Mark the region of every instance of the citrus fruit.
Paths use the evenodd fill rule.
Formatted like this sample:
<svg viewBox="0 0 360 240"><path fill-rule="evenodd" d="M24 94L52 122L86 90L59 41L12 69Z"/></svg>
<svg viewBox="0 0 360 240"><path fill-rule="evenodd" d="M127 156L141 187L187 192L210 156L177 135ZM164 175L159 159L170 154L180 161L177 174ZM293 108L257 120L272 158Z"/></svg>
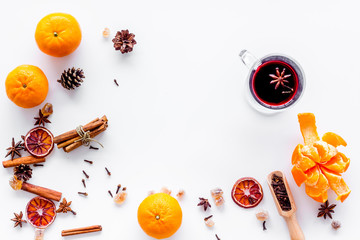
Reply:
<svg viewBox="0 0 360 240"><path fill-rule="evenodd" d="M23 108L31 108L36 106L42 103L45 99L47 95L49 86L47 78L41 69L35 66L31 65L20 65L10 72L7 77L5 83L6 91L8 98L12 101L17 105Z"/></svg>
<svg viewBox="0 0 360 240"><path fill-rule="evenodd" d="M53 13L48 15L41 19L37 26L35 33L35 39L38 46L41 51L51 56L58 57L62 57L70 54L75 51L80 44L82 36L80 26L76 19L72 15L64 13Z"/></svg>
<svg viewBox="0 0 360 240"><path fill-rule="evenodd" d="M154 238L158 239L162 239L167 238L171 236L180 228L182 221L182 211L180 206L177 200L171 196L165 193L157 193L149 196L143 200L138 209L138 221L141 227L146 234Z"/></svg>
<svg viewBox="0 0 360 240"><path fill-rule="evenodd" d="M55 220L56 216L56 209L55 205L52 201L42 197L35 197L29 201L26 207L26 215L29 223L35 227L38 228L42 229L47 227L48 226Z"/></svg>
<svg viewBox="0 0 360 240"><path fill-rule="evenodd" d="M35 157L44 157L50 154L53 149L54 145L54 138L51 132L47 129L43 127L37 127L30 130L25 137L24 141L26 150L32 155Z"/></svg>
<svg viewBox="0 0 360 240"><path fill-rule="evenodd" d="M299 187L303 183L305 183L305 191L308 196L319 202L325 202L328 198L327 190L331 188L337 195L337 200L341 200L343 202L349 195L351 191L350 190L341 176L349 167L350 161L344 154L338 151L337 146L346 146L347 144L343 138L336 134L331 132L325 133L320 141L319 135L318 137L314 113L302 113L298 115L301 131L304 139L305 145L299 144L295 149L292 156L292 163L294 166L291 172L296 183Z"/></svg>
<svg viewBox="0 0 360 240"><path fill-rule="evenodd" d="M257 206L261 201L263 197L263 192L262 187L258 181L251 177L246 177L239 179L234 185L232 191L232 198L236 204L242 207L247 208L251 208Z"/></svg>

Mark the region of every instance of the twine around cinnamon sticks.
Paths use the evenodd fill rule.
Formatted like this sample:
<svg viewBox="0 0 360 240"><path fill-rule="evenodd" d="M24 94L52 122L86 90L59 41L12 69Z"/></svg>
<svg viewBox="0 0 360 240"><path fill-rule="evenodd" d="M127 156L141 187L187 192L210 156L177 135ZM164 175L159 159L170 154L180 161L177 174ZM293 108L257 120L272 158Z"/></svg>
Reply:
<svg viewBox="0 0 360 240"><path fill-rule="evenodd" d="M93 139L93 138L106 130L108 126L108 118L104 115L103 117L94 119L94 120L83 126L79 126L75 129L62 134L54 138L54 142L60 150L61 147L66 152L70 152L84 144L88 146L91 141L94 141L98 143L102 146L100 143Z"/></svg>

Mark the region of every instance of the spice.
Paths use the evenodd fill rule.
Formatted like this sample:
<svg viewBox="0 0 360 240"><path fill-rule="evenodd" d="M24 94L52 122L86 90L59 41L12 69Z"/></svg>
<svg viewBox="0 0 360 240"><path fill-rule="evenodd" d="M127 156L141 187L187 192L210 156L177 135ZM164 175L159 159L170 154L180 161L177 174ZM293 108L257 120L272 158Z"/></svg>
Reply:
<svg viewBox="0 0 360 240"><path fill-rule="evenodd" d="M122 191L126 191L128 189L125 187L123 187Z"/></svg>
<svg viewBox="0 0 360 240"><path fill-rule="evenodd" d="M37 158L33 156L24 156L26 157L22 157L11 160L7 160L2 162L4 168L15 167L20 165L21 164L33 164L42 163L46 161L44 157L40 158Z"/></svg>
<svg viewBox="0 0 360 240"><path fill-rule="evenodd" d="M119 85L116 79L114 79L114 82L118 87Z"/></svg>
<svg viewBox="0 0 360 240"><path fill-rule="evenodd" d="M335 221L332 221L331 225L333 229L337 230L338 229L341 227L341 223L339 221L333 220Z"/></svg>
<svg viewBox="0 0 360 240"><path fill-rule="evenodd" d="M21 219L23 218L23 215L22 210L19 214L15 213L14 212L15 218L14 218L10 220L15 222L14 227L14 228L18 226L22 227L22 223L26 223L26 220Z"/></svg>
<svg viewBox="0 0 360 240"><path fill-rule="evenodd" d="M35 194L45 198L50 199L56 201L60 201L61 199L62 193L54 190L38 186L19 180L15 175L14 177L10 179L9 184L14 190L21 190Z"/></svg>
<svg viewBox="0 0 360 240"><path fill-rule="evenodd" d="M107 167L105 167L106 173L107 171L108 176L111 176L111 172L109 171Z"/></svg>
<svg viewBox="0 0 360 240"><path fill-rule="evenodd" d="M79 195L87 196L89 195L85 192L78 192Z"/></svg>
<svg viewBox="0 0 360 240"><path fill-rule="evenodd" d="M272 177L272 181L271 184L274 191L276 197L282 210L285 211L290 211L292 207L291 206L291 205L287 191L282 177L278 176L274 174Z"/></svg>
<svg viewBox="0 0 360 240"><path fill-rule="evenodd" d="M82 179L82 182L85 189L86 187L85 179Z"/></svg>
<svg viewBox="0 0 360 240"><path fill-rule="evenodd" d="M21 164L18 166L14 167L14 174L17 178L17 179L25 182L31 178L32 176L32 170L30 166L29 165Z"/></svg>
<svg viewBox="0 0 360 240"><path fill-rule="evenodd" d="M84 170L82 171L86 178L89 179L89 176Z"/></svg>
<svg viewBox="0 0 360 240"><path fill-rule="evenodd" d="M206 226L211 227L212 227L216 224L215 223L212 219L213 215L211 215L205 218L204 219Z"/></svg>
<svg viewBox="0 0 360 240"><path fill-rule="evenodd" d="M121 30L116 33L116 35L112 41L114 44L115 51L116 50L121 50L119 51L123 54L133 51L133 48L136 43L137 43L134 38L135 38L135 36L134 34L129 32L129 30Z"/></svg>
<svg viewBox="0 0 360 240"><path fill-rule="evenodd" d="M106 29L105 27L102 33L102 34L104 38L108 38L110 35L110 29L106 27Z"/></svg>
<svg viewBox="0 0 360 240"><path fill-rule="evenodd" d="M117 195L118 193L121 188L121 184L118 184L116 192Z"/></svg>
<svg viewBox="0 0 360 240"><path fill-rule="evenodd" d="M109 190L108 191L109 195L113 198L112 192Z"/></svg>
<svg viewBox="0 0 360 240"><path fill-rule="evenodd" d="M60 202L59 208L55 211L58 213L63 213L72 212L75 216L76 214L76 212L72 210L70 206L72 202L73 201L67 202L66 198L63 198L62 202Z"/></svg>
<svg viewBox="0 0 360 240"><path fill-rule="evenodd" d="M199 198L200 202L197 206L203 206L205 212L208 208L211 208L211 204L209 203L208 199L203 198Z"/></svg>
<svg viewBox="0 0 360 240"><path fill-rule="evenodd" d="M89 149L95 150L99 150L99 148L98 147L94 147L91 145L90 144Z"/></svg>
<svg viewBox="0 0 360 240"><path fill-rule="evenodd" d="M22 141L20 141L15 144L14 138L12 138L12 146L6 149L7 151L8 149L8 152L5 157L5 158L10 155L11 155L11 159L13 160L15 156L16 155L20 157L21 157L21 155L20 151L23 150Z"/></svg>
<svg viewBox="0 0 360 240"><path fill-rule="evenodd" d="M79 228L74 229L64 230L61 232L61 236L68 236L82 234L95 232L102 231L102 226L100 225L94 225L96 226L92 226Z"/></svg>
<svg viewBox="0 0 360 240"><path fill-rule="evenodd" d="M45 165L36 163L32 165L35 167L43 167Z"/></svg>
<svg viewBox="0 0 360 240"><path fill-rule="evenodd" d="M289 81L284 79L291 77L291 74L285 75L284 76L286 68L285 70L285 67L281 73L280 72L278 67L276 67L276 75L272 74L269 74L269 75L273 80L269 83L272 84L276 84L275 86L275 90L278 89L278 88L280 85L286 88L290 89L290 92L293 92L293 89L285 84L290 82Z"/></svg>
<svg viewBox="0 0 360 240"><path fill-rule="evenodd" d="M40 108L39 110L39 117L36 117L34 118L36 121L34 125L38 125L41 126L41 125L45 126L46 123L51 123L50 119L49 121L48 119L49 115L45 116L43 114Z"/></svg>
<svg viewBox="0 0 360 240"><path fill-rule="evenodd" d="M329 202L327 200L323 206L321 203L321 207L317 210L319 210L319 212L317 216L318 217L324 217L325 220L327 216L331 219L332 219L332 214L330 213L334 213L334 210L333 210L336 206L336 204L333 204L329 206Z"/></svg>
<svg viewBox="0 0 360 240"><path fill-rule="evenodd" d="M217 240L221 240L220 239L216 233L215 235Z"/></svg>
<svg viewBox="0 0 360 240"><path fill-rule="evenodd" d="M93 161L88 160L84 160L84 162L86 162L90 164L93 164Z"/></svg>
<svg viewBox="0 0 360 240"><path fill-rule="evenodd" d="M70 152L74 150L83 145L88 146L91 141L95 141L93 138L106 130L108 126L108 120L106 116L101 117L103 118L97 118L89 123L83 126L79 126L75 129L62 134L54 138L54 143L56 143L58 148L62 148L66 152Z"/></svg>

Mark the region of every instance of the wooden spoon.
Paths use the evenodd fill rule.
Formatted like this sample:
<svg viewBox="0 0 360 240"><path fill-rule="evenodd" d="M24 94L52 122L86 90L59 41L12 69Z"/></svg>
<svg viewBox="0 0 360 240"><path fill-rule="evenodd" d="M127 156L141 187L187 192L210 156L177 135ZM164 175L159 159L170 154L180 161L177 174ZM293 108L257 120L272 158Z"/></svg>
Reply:
<svg viewBox="0 0 360 240"><path fill-rule="evenodd" d="M276 206L280 215L284 218L286 222L288 227L291 240L304 240L305 238L303 233L297 221L296 216L296 210L297 210L291 191L285 176L281 171L274 171L269 174L267 178L268 185L272 194ZM291 210L287 211L283 211L278 201L273 188L271 184L272 182L272 178L274 174L282 178L289 198L291 206Z"/></svg>

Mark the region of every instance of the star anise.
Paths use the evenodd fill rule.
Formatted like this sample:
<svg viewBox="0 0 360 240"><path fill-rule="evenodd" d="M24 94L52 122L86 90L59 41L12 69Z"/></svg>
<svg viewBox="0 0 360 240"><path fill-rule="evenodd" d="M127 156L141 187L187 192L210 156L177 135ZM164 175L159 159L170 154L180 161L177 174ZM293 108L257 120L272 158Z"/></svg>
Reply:
<svg viewBox="0 0 360 240"><path fill-rule="evenodd" d="M129 30L121 30L116 33L116 35L112 41L114 44L115 51L116 50L120 50L120 51L122 54L127 53L132 51L135 44L137 43L134 38L135 38L135 35L133 33L129 33Z"/></svg>
<svg viewBox="0 0 360 240"><path fill-rule="evenodd" d="M208 200L208 199L203 198L199 198L200 202L197 206L203 206L205 212L208 208L211 208L211 206Z"/></svg>
<svg viewBox="0 0 360 240"><path fill-rule="evenodd" d="M14 138L12 138L12 146L6 149L7 151L8 149L8 153L6 154L5 158L10 155L11 155L11 159L13 160L15 155L19 156L20 157L21 157L21 153L19 152L23 149L22 142L23 141L20 141L15 144Z"/></svg>
<svg viewBox="0 0 360 240"><path fill-rule="evenodd" d="M14 168L14 174L17 178L17 179L25 182L31 178L32 176L32 170L30 166L29 165L21 164L20 165Z"/></svg>
<svg viewBox="0 0 360 240"><path fill-rule="evenodd" d="M10 220L15 222L14 227L14 228L18 226L22 227L22 223L27 223L25 222L27 221L22 219L23 215L22 211L21 210L20 214L14 213L15 216L16 217Z"/></svg>
<svg viewBox="0 0 360 240"><path fill-rule="evenodd" d="M76 214L76 212L71 209L70 206L72 202L73 201L67 202L66 198L63 198L62 202L60 202L59 208L55 211L58 213L63 213L72 212L75 216Z"/></svg>
<svg viewBox="0 0 360 240"><path fill-rule="evenodd" d="M41 113L41 109L39 109L39 117L36 117L34 118L36 121L34 125L38 125L41 126L41 125L45 126L46 123L51 123L50 119L49 121L48 118L50 116L44 116L42 112Z"/></svg>
<svg viewBox="0 0 360 240"><path fill-rule="evenodd" d="M275 90L278 89L278 88L280 85L286 88L290 89L291 92L293 92L293 88L290 87L285 84L290 82L287 80L285 80L291 76L291 74L284 75L286 70L285 67L281 73L280 72L278 67L276 67L276 75L272 74L269 74L270 77L274 79L274 80L271 81L270 84L275 84L276 82L275 89Z"/></svg>
<svg viewBox="0 0 360 240"><path fill-rule="evenodd" d="M320 205L322 206L318 209L319 211L319 212L317 216L318 217L324 217L325 220L327 216L332 219L332 214L330 213L334 213L334 210L333 210L336 206L336 204L333 204L329 206L329 202L327 200L324 205Z"/></svg>

